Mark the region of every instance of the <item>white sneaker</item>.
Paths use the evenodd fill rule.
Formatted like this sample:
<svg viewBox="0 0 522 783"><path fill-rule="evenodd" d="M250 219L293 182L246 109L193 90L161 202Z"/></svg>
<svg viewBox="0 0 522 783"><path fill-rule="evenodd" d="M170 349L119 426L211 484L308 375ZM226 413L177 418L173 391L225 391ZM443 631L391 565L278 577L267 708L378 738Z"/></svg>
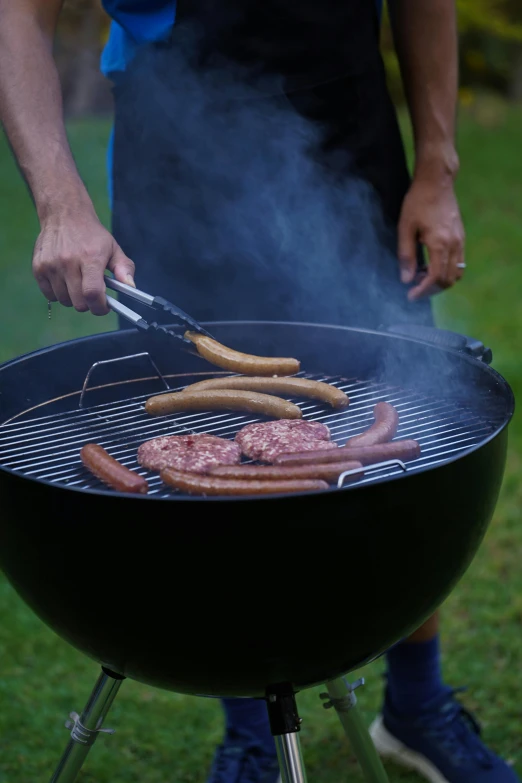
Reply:
<svg viewBox="0 0 522 783"><path fill-rule="evenodd" d="M431 783L449 783L446 779L434 765L424 756L410 749L394 737L387 729L384 724L382 716L378 716L371 725L370 730L370 735L379 754L384 760L390 760L403 767L410 770L414 770Z"/></svg>

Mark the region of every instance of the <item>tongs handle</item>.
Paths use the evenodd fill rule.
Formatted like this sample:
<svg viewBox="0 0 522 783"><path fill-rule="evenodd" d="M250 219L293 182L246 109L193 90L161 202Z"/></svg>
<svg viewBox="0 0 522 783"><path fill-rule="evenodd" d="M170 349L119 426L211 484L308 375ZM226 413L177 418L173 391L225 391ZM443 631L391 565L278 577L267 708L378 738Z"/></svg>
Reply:
<svg viewBox="0 0 522 783"><path fill-rule="evenodd" d="M141 316L111 296L107 295L106 299L108 305L113 312L129 321L137 326L139 322L143 320Z"/></svg>
<svg viewBox="0 0 522 783"><path fill-rule="evenodd" d="M156 339L172 341L171 344L176 345L183 350L193 355L199 356L198 352L195 345L181 334L177 334L166 327L154 322L150 323L141 316L112 297L107 295L107 304L113 312L129 321L138 329Z"/></svg>
<svg viewBox="0 0 522 783"><path fill-rule="evenodd" d="M105 283L107 287L124 294L144 304L152 307L154 303L154 297L129 285L123 283L105 274Z"/></svg>
<svg viewBox="0 0 522 783"><path fill-rule="evenodd" d="M184 311L172 303L159 296L153 296L133 287L118 281L106 274L105 281L107 287L124 294L154 309L162 311L166 314L180 320L186 329L192 330L212 338L211 334L206 330L194 319ZM128 319L130 311L127 307L126 311L114 310ZM115 309L110 301L111 297L107 297L108 302L111 309Z"/></svg>

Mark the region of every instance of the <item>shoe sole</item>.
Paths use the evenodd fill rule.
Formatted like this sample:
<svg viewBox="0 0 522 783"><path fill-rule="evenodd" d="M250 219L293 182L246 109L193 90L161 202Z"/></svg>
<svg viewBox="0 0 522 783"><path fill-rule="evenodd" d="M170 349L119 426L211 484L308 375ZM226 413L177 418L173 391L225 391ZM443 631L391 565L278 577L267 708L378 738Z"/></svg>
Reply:
<svg viewBox="0 0 522 783"><path fill-rule="evenodd" d="M384 759L390 760L410 770L414 770L431 783L448 783L448 781L432 763L424 756L412 750L403 744L392 735L385 727L383 721L382 716L378 716L372 724L369 731L374 744L380 756Z"/></svg>

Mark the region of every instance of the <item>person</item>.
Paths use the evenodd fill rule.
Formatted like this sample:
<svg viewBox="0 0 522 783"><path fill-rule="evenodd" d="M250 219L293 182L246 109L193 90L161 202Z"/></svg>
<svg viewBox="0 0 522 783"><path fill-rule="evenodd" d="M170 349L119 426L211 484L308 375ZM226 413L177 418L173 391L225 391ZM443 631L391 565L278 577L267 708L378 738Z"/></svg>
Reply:
<svg viewBox="0 0 522 783"><path fill-rule="evenodd" d="M464 234L453 185L459 166L454 137L458 78L455 0L389 0L390 16L414 133L415 161L411 180L379 48L380 8L376 0L219 0L104 0L113 22L103 57L103 70L114 82L115 120L109 155L113 219L112 234L102 226L68 147L58 75L52 56L52 41L63 0L0 0L0 116L21 170L32 193L41 228L34 250L33 272L46 299L102 317L108 312L103 277L106 268L119 280L133 285L136 269L141 288L170 299L199 320L304 320L383 329L395 321L432 325L431 296L461 280L464 268ZM370 731L379 751L433 781L455 783L507 783L518 779L514 771L482 743L476 722L441 678L438 612L411 636L387 652L387 683L382 712ZM279 776L263 701L225 699L226 731L210 772L210 783L273 783Z"/></svg>

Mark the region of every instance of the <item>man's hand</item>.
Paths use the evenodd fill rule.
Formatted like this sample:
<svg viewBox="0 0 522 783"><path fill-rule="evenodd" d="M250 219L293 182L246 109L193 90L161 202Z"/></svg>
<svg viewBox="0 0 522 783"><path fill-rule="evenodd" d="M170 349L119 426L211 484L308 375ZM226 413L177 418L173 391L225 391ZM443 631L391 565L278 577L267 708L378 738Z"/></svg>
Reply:
<svg viewBox="0 0 522 783"><path fill-rule="evenodd" d="M463 274L463 268L458 265L464 263L464 231L452 181L448 180L440 182L418 176L413 182L404 200L399 225L399 246L398 250L402 282L406 284L417 283L407 294L410 301L435 294L452 286ZM419 240L428 250L429 262L428 271L417 278L417 244Z"/></svg>
<svg viewBox="0 0 522 783"><path fill-rule="evenodd" d="M80 312L90 311L96 315L106 315L109 311L106 300L106 292L103 273L107 267L118 281L134 286L134 263L125 255L112 236L102 225L94 213L83 211L79 214L62 217L50 216L42 221L40 234L37 240L33 257L33 273L44 296L50 301L58 301L66 307L73 307Z"/></svg>
<svg viewBox="0 0 522 783"><path fill-rule="evenodd" d="M53 59L53 40L63 0L0 0L0 123L4 126L19 165L32 193L41 227L33 258L33 271L44 296L63 305L100 315L108 313L104 281L104 269L109 268L119 281L133 285L134 264L125 255L111 236L99 222L87 190L77 170L68 142L64 124L59 74Z"/></svg>

